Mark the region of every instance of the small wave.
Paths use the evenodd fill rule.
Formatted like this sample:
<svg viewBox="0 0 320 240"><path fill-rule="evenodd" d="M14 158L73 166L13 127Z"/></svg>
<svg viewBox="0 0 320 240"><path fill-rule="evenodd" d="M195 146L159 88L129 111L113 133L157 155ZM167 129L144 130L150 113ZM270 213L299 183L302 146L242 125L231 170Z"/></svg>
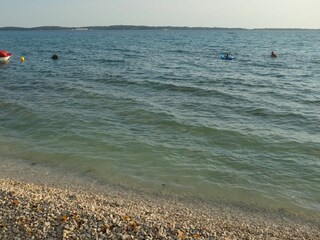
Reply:
<svg viewBox="0 0 320 240"><path fill-rule="evenodd" d="M110 85L117 85L126 86L139 84L139 82L134 80L128 79L126 79L119 75L107 74L105 74L105 76L101 78L98 78L94 79L95 82L102 83Z"/></svg>
<svg viewBox="0 0 320 240"><path fill-rule="evenodd" d="M140 58L144 58L149 57L140 53L139 54L133 53L126 53L122 56L127 59L129 58L134 59Z"/></svg>
<svg viewBox="0 0 320 240"><path fill-rule="evenodd" d="M257 142L257 139L253 139L252 136L247 135L239 131L228 129L219 128L187 120L183 117L165 110L166 109L136 108L132 109L127 109L122 112L121 116L125 117L130 119L130 123L138 124L141 125L142 123L144 129L147 125L152 128L156 128L161 129L162 133L171 135L180 134L188 134L186 135L180 135L182 138L186 136L190 139L196 139L201 142L203 141L206 142L203 146L197 146L200 148L204 147L208 144L220 145L227 148L244 144L249 145L254 143L256 146ZM195 142L191 141L190 144L198 144Z"/></svg>
<svg viewBox="0 0 320 240"><path fill-rule="evenodd" d="M313 59L315 60L311 60L310 63L315 64L320 64L320 59Z"/></svg>
<svg viewBox="0 0 320 240"><path fill-rule="evenodd" d="M1 111L13 111L11 110L18 112L26 110L26 108L22 106L21 105L14 102L1 101L0 99L0 107Z"/></svg>
<svg viewBox="0 0 320 240"><path fill-rule="evenodd" d="M8 126L10 128L16 129L23 128L28 125L33 126L32 124L37 118L37 114L27 107L17 103L0 101L0 118L4 126Z"/></svg>
<svg viewBox="0 0 320 240"><path fill-rule="evenodd" d="M106 50L111 51L115 51L124 52L128 52L129 50L128 49L118 48L109 48Z"/></svg>
<svg viewBox="0 0 320 240"><path fill-rule="evenodd" d="M281 112L273 111L269 109L263 108L253 108L255 109L250 109L243 111L249 114L254 116L267 117L272 117L276 119L280 118L285 119L296 119L307 120L307 119L303 114L291 112Z"/></svg>
<svg viewBox="0 0 320 240"><path fill-rule="evenodd" d="M95 79L95 81L107 84L116 85L126 86L135 85L140 85L141 87L145 87L150 88L154 90L167 91L173 91L171 92L190 94L200 96L221 96L227 98L233 98L237 99L240 97L237 95L233 95L232 93L228 93L217 89L209 88L204 88L199 86L193 85L188 85L176 83L168 80L168 79L172 79L166 77L162 75L158 77L163 81L148 79L143 80L127 79L120 76L115 76L111 74L107 74L104 78Z"/></svg>
<svg viewBox="0 0 320 240"><path fill-rule="evenodd" d="M189 93L194 95L203 96L207 96L218 95L223 96L229 98L237 98L239 97L232 94L217 89L209 88L204 88L199 86L193 85L187 85L179 84L172 82L163 82L152 80L148 80L147 82L152 85L151 86L151 87L158 90L162 90L185 93Z"/></svg>
<svg viewBox="0 0 320 240"><path fill-rule="evenodd" d="M97 62L104 63L123 63L127 62L123 59L100 59L96 61L99 61Z"/></svg>
<svg viewBox="0 0 320 240"><path fill-rule="evenodd" d="M106 50L111 51L115 51L125 53L140 53L140 51L130 49L120 48L109 48Z"/></svg>
<svg viewBox="0 0 320 240"><path fill-rule="evenodd" d="M171 53L192 53L190 51L179 49L175 49L173 50L169 50L166 52Z"/></svg>
<svg viewBox="0 0 320 240"><path fill-rule="evenodd" d="M135 120L139 122L139 124L143 123L149 125L153 125L166 120L173 119L174 115L167 111L158 109L158 110L146 108L132 108L134 109L129 109L121 113L123 114L120 115L129 117L132 119L137 119Z"/></svg>
<svg viewBox="0 0 320 240"><path fill-rule="evenodd" d="M311 104L320 105L320 99L304 99L299 101L302 103L307 104Z"/></svg>

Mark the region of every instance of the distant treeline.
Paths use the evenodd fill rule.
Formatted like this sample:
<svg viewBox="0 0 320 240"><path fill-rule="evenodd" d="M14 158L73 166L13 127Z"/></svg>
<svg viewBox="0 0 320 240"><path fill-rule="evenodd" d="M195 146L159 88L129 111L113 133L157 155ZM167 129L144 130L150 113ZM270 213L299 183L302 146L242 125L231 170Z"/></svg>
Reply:
<svg viewBox="0 0 320 240"><path fill-rule="evenodd" d="M320 29L312 29L290 28L263 28L255 29L237 28L233 28L211 27L186 27L164 26L143 26L123 25L114 25L110 26L96 26L76 27L72 27L50 26L44 26L28 28L18 27L0 27L0 31L11 30L19 31L20 30L26 31L39 30L263 30L316 30L320 30Z"/></svg>

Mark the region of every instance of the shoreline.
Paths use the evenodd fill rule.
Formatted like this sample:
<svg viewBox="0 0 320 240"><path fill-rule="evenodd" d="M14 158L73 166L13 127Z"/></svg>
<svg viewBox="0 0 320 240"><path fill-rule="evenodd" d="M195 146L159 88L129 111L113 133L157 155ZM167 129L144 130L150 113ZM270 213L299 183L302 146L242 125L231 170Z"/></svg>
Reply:
<svg viewBox="0 0 320 240"><path fill-rule="evenodd" d="M0 178L1 207L0 209L0 239L13 239L17 237L28 239L33 236L37 239L320 239L320 226L315 222L307 222L284 215L282 217L257 211L247 211L218 204L208 204L198 201L191 201L154 195L97 182L71 175L67 176L52 171L48 168L9 161L0 162L1 169Z"/></svg>

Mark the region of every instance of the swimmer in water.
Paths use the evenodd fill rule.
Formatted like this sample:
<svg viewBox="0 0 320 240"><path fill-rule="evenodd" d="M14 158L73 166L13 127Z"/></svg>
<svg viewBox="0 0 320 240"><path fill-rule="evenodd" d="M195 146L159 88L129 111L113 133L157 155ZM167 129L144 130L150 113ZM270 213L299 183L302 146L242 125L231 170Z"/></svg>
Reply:
<svg viewBox="0 0 320 240"><path fill-rule="evenodd" d="M275 51L272 51L271 54L272 59L273 58L277 58L277 55Z"/></svg>

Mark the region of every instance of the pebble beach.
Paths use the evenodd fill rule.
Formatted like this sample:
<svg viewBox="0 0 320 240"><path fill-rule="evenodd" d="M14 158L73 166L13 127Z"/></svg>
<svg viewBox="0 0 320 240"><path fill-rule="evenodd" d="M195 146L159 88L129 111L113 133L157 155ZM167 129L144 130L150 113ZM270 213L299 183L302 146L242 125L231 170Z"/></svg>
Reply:
<svg viewBox="0 0 320 240"><path fill-rule="evenodd" d="M77 179L71 176L60 176L33 166L1 162L0 166L2 170L0 177L0 239L137 239L320 239L320 227L316 223L303 221L290 217L263 214L253 211L244 211L226 206L209 204L153 195L127 189L120 189L108 185L102 186Z"/></svg>

